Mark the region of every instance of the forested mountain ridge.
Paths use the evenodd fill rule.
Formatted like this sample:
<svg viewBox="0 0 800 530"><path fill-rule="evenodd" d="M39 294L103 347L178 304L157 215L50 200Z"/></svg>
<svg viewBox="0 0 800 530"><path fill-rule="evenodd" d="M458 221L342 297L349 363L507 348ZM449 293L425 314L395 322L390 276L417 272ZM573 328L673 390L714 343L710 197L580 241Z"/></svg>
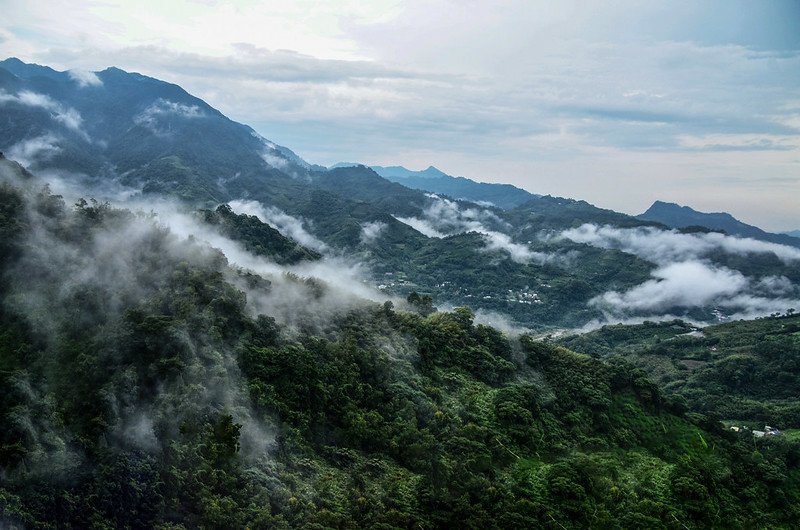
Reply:
<svg viewBox="0 0 800 530"><path fill-rule="evenodd" d="M0 62L0 151L50 180L56 190L74 200L84 194L119 203L178 199L185 208L214 211L227 203L233 214L253 216L316 254L350 260L349 269L360 268L364 281L394 296L405 297L414 290L431 296L437 306L469 305L477 311L497 313L529 328L575 327L669 315L705 322L762 315L785 310L800 301L800 254L784 246L710 232L669 230L666 226L597 207L580 200L522 195L528 202L497 207L418 190L391 182L365 166L328 169L308 163L291 151L264 138L173 84L114 68L77 75L11 59ZM429 181L448 180L433 168Z"/></svg>
<svg viewBox="0 0 800 530"><path fill-rule="evenodd" d="M272 261L254 256L251 270L232 265L223 253L198 238L181 236L159 218L88 200L70 206L17 164L5 161L0 165L0 296L0 381L6 390L0 396L0 525L11 528L443 528L457 526L488 528L706 528L791 527L798 518L798 446L782 439L743 439L668 397L631 364L598 360L523 336L510 336L476 322L469 308L440 313L423 303L381 304L341 292L340 287L271 268ZM229 253L238 247L219 238Z"/></svg>
<svg viewBox="0 0 800 530"><path fill-rule="evenodd" d="M505 209L514 208L538 196L520 188L507 184L477 182L466 178L448 175L431 166L421 171L411 171L401 166L382 167L378 166L369 166L377 173L387 179L412 188L475 202L486 203Z"/></svg>

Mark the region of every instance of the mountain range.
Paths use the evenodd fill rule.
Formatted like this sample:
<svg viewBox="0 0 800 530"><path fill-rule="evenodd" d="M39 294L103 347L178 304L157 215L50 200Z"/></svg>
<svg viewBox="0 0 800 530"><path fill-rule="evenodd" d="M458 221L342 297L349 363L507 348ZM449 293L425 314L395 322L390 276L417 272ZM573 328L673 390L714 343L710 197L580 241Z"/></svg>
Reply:
<svg viewBox="0 0 800 530"><path fill-rule="evenodd" d="M668 228L674 219L659 219L639 218L593 206L585 201L536 195L509 185L479 183L447 175L432 167L418 173L401 168L342 164L330 169L307 162L290 150L265 138L246 125L237 123L176 85L112 67L96 73L61 72L11 59L0 62L0 149L34 173L50 180L54 190L75 199L85 196L114 201L178 200L182 207L218 211L220 226L230 234L231 215L252 215L304 249L330 258L347 259L361 271L363 281L378 288L382 296L406 296L416 290L443 307L465 305L528 327L577 326L608 321L676 315L702 321L783 311L797 300L800 281L794 250L784 246L764 247L759 240L708 233L682 233ZM228 203L231 214L217 209Z"/></svg>
<svg viewBox="0 0 800 530"><path fill-rule="evenodd" d="M794 247L691 226L679 230L572 199L534 195L506 208L403 185L361 165L323 168L260 136L172 84L112 68L99 72L66 72L6 59L0 67L0 297L0 529L33 528L266 528L794 528L800 515L799 419L800 359L800 251ZM422 180L450 182L433 168ZM598 328L594 332L567 333L563 328ZM639 325L608 325L619 320L645 321Z"/></svg>
<svg viewBox="0 0 800 530"><path fill-rule="evenodd" d="M399 183L411 188L483 204L493 205L505 209L512 209L540 196L509 184L488 183L478 182L462 177L451 176L432 166L420 171L413 171L400 166L368 166L375 172L388 180ZM346 167L359 165L348 163L340 163L331 167Z"/></svg>

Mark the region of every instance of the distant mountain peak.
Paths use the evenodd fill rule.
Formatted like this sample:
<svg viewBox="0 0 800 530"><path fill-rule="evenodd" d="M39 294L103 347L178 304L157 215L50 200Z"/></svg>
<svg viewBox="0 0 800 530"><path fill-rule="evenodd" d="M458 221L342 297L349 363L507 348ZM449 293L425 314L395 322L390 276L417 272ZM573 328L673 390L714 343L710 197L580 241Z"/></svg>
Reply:
<svg viewBox="0 0 800 530"><path fill-rule="evenodd" d="M800 240L787 234L775 234L767 232L757 227L743 223L727 212L700 212L690 207L664 201L656 200L647 211L636 217L643 220L659 222L672 228L679 229L690 227L702 227L714 230L721 230L728 234L742 237L746 237L764 241L800 247Z"/></svg>
<svg viewBox="0 0 800 530"><path fill-rule="evenodd" d="M430 165L426 169L419 171L410 170L402 166L369 166L372 170L388 180L419 190L445 195L458 199L464 199L474 202L491 204L504 209L510 209L525 203L538 196L509 184L488 183L478 182L466 178L448 175L434 166Z"/></svg>
<svg viewBox="0 0 800 530"><path fill-rule="evenodd" d="M733 221L738 222L730 213L724 212L701 212L690 207L671 202L656 200L645 213L641 214L641 217L656 214L660 212L680 212L685 215L702 216L712 216Z"/></svg>
<svg viewBox="0 0 800 530"><path fill-rule="evenodd" d="M431 165L430 166L421 172L421 173L433 176L439 177L448 176L448 175L437 168Z"/></svg>
<svg viewBox="0 0 800 530"><path fill-rule="evenodd" d="M66 73L57 71L50 67L32 63L26 63L15 56L10 58L0 61L0 68L4 68L16 76L22 78L28 78L36 76L51 77L56 77L64 75Z"/></svg>

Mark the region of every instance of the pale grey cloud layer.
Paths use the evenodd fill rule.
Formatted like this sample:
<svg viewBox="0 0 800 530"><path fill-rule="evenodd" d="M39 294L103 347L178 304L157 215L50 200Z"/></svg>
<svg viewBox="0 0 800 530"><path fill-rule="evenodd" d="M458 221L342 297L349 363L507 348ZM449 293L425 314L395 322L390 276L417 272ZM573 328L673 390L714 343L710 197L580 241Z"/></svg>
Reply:
<svg viewBox="0 0 800 530"><path fill-rule="evenodd" d="M490 181L508 181L535 192L576 197L631 213L642 212L655 199L681 202L702 210L727 210L744 220L774 230L800 227L796 206L800 190L800 3L791 0L755 1L592 2L401 0L317 2L149 2L133 5L117 2L85 2L79 6L57 1L30 2L7 0L0 35L0 54L51 64L62 69L99 70L111 64L178 83L235 119L250 124L265 137L292 148L309 161L324 164L347 160L381 165L402 164L416 168L433 164L447 172Z"/></svg>
<svg viewBox="0 0 800 530"><path fill-rule="evenodd" d="M400 221L410 226L428 237L441 238L451 235L471 232L480 233L484 240L484 250L490 252L502 252L512 260L520 264L556 262L561 261L563 257L531 250L526 244L514 242L510 236L499 230L507 227L506 223L489 210L476 208L432 194L427 194L431 201L423 211L421 217L395 217Z"/></svg>
<svg viewBox="0 0 800 530"><path fill-rule="evenodd" d="M715 306L735 318L752 318L786 310L800 305L800 288L784 276L765 276L758 279L746 276L739 271L713 263L710 258L717 253L745 256L763 254L772 254L790 268L800 264L800 250L792 247L745 238L734 237L718 233L683 234L674 230L663 230L651 227L623 228L585 224L577 228L565 230L558 236L576 242L607 249L616 249L633 254L658 266L651 274L652 278L624 292L609 291L592 299L589 304L600 309L605 313L605 321L617 321L633 315L659 315L677 308L692 309Z"/></svg>
<svg viewBox="0 0 800 530"><path fill-rule="evenodd" d="M64 106L46 95L25 90L15 94L9 94L0 89L0 106L11 104L16 104L24 106L38 108L48 112L53 120L79 134L84 140L89 141L89 136L83 129L83 119L79 112L73 108Z"/></svg>

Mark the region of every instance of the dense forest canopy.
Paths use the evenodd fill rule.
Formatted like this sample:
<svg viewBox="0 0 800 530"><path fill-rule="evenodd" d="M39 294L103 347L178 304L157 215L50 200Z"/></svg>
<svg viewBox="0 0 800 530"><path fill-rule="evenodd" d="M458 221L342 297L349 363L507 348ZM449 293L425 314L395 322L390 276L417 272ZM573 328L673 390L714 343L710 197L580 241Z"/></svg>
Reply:
<svg viewBox="0 0 800 530"><path fill-rule="evenodd" d="M21 168L8 165L0 189L2 304L0 311L0 418L0 524L10 528L435 528L456 526L474 528L621 528L790 527L800 518L800 444L787 437L754 438L727 430L710 411L693 409L691 400L661 388L628 358L601 359L477 323L470 308L436 311L429 296L414 294L406 301L378 303L356 296L337 296L336 286L281 270L258 273L230 264L224 254L201 240L177 234L153 216L86 199L70 205ZM224 209L202 211L194 218L256 253L280 253L287 261L315 259L314 253L278 240L249 217L239 217ZM285 303L274 318L257 309L277 306L277 297ZM713 392L700 377L692 391ZM798 367L779 362L792 378ZM293 311L300 319L280 318Z"/></svg>

